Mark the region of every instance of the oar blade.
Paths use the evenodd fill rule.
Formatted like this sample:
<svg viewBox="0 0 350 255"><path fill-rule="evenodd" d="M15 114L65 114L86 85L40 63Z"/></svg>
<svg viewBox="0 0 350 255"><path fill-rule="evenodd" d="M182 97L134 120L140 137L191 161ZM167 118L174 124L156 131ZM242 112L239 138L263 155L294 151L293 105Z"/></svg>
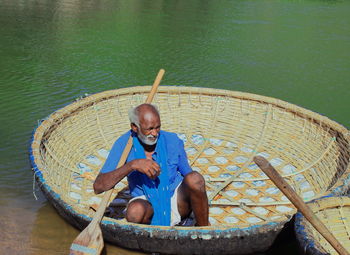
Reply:
<svg viewBox="0 0 350 255"><path fill-rule="evenodd" d="M104 246L103 237L100 227L98 226L94 228L91 228L92 225L90 225L82 231L73 242L70 248L70 255L99 255L101 252Z"/></svg>

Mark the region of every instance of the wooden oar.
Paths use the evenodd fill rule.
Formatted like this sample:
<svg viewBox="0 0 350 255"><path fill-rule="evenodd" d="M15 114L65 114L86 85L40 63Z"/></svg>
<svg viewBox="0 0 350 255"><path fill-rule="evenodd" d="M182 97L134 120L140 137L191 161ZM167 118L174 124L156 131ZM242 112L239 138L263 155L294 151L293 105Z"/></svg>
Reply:
<svg viewBox="0 0 350 255"><path fill-rule="evenodd" d="M265 158L260 156L255 156L253 160L260 168L274 183L284 194L293 204L304 216L312 225L332 246L340 255L350 255L346 250L339 242L334 236L305 203L301 198L283 178Z"/></svg>
<svg viewBox="0 0 350 255"><path fill-rule="evenodd" d="M93 218L89 225L81 232L73 242L70 248L70 254L74 255L89 254L93 254L97 255L100 254L104 246L102 231L101 232L100 224L106 208L110 199L113 189L105 192L105 193ZM158 73L150 92L147 98L146 103L151 103L159 85L162 78L165 72L162 68ZM125 162L130 151L132 147L132 137L130 136L119 161L117 168L121 167Z"/></svg>

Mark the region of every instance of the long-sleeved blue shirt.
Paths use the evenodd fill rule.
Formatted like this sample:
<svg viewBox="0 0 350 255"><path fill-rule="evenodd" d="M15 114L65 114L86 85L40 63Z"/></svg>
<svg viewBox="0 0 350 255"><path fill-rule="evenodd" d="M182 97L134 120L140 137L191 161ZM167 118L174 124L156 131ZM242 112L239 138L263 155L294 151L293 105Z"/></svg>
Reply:
<svg viewBox="0 0 350 255"><path fill-rule="evenodd" d="M186 153L184 149L184 145L181 139L174 133L164 131L160 130L159 134L165 137L166 142L167 154L167 164L169 176L170 192L170 196L172 196L176 188L186 175L192 171L191 167L189 166ZM115 170L123 151L130 136L132 131L130 130L117 139L113 146L105 163L99 173L106 173ZM133 197L139 196L144 194L142 187L142 183L138 183L143 179L136 176L142 174L136 170L134 170L127 176L128 180L130 192ZM132 148L127 158L126 162L136 159L134 146ZM152 156L153 160L157 160L157 152L155 151Z"/></svg>

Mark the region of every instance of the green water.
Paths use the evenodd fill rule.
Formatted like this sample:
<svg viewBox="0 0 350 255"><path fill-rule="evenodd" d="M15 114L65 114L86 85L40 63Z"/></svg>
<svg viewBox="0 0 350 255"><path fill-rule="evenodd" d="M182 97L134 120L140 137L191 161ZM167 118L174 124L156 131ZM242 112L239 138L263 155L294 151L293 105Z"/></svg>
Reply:
<svg viewBox="0 0 350 255"><path fill-rule="evenodd" d="M36 201L33 194L33 179L27 153L31 133L38 120L86 93L93 93L126 86L151 84L158 70L163 67L166 71L162 84L210 87L250 92L278 98L323 114L349 128L350 124L350 1L315 0L311 1L274 1L270 0L212 1L117 0L87 1L0 0L0 122L0 209L0 254L66 254L71 242L78 232L59 217L36 187ZM131 252L108 246L107 254L130 254ZM295 252L288 244L281 242L281 250Z"/></svg>

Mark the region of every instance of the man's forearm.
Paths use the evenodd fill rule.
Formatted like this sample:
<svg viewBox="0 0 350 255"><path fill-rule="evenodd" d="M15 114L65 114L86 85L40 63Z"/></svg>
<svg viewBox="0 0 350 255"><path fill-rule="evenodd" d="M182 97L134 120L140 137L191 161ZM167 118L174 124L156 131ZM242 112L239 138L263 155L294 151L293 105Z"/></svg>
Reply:
<svg viewBox="0 0 350 255"><path fill-rule="evenodd" d="M112 188L118 183L133 170L131 166L131 162L126 163L126 164L119 168L107 173L101 173L97 176L93 186L95 194L99 194Z"/></svg>

